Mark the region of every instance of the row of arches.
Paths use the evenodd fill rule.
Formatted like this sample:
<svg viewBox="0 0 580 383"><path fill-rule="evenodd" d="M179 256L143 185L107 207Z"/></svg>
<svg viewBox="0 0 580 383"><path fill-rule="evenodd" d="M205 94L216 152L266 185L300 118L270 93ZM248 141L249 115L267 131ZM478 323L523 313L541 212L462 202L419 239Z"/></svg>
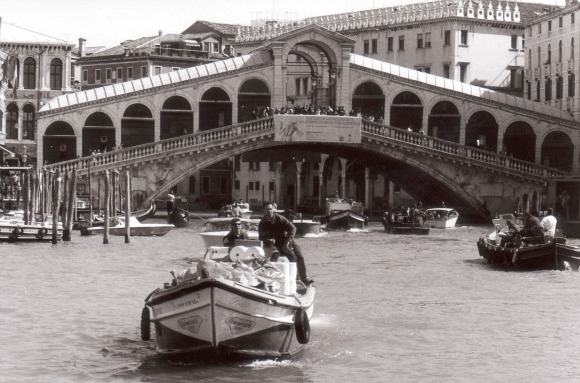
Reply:
<svg viewBox="0 0 580 383"><path fill-rule="evenodd" d="M194 127L194 105L183 96L172 96L164 101L159 113L159 130L155 126L156 116L151 108L141 103L134 103L125 108L119 122L115 123L107 113L100 111L93 113L86 118L81 128L82 136L81 152L77 153L75 129L64 121L52 122L45 131L43 156L46 164L74 158L78 155L86 156L96 151L108 151L120 146L128 147L193 133ZM404 90L395 95L389 107L389 121L385 121L388 125L411 130L456 143L477 147L509 155L522 160L537 162L536 155L537 138L533 128L527 121L514 121L503 130L492 113L484 110L475 111L464 120L455 102L444 100L435 103L424 120L425 108L419 96L415 92ZM220 87L212 87L203 93L197 106L200 131L231 125L233 121L233 103L228 93ZM569 135L560 131L553 131L543 138L540 163L566 171L572 171L573 145ZM367 118L383 121L385 114L385 95L379 85L367 80L356 87L352 97L352 109ZM258 107L271 106L271 96L269 86L261 79L249 79L242 83L239 89L237 111L238 123L251 119L251 112ZM120 122L120 135L115 134ZM500 131L504 131L503 136L499 139ZM427 127L422 126L427 120ZM463 136L461 129L466 129Z"/></svg>
<svg viewBox="0 0 580 383"><path fill-rule="evenodd" d="M26 102L21 111L16 102L11 102L6 107L6 129L5 131L7 139L22 139L35 140L35 131L36 109L34 105ZM22 129L22 137L19 137L19 127L21 123Z"/></svg>
<svg viewBox="0 0 580 383"><path fill-rule="evenodd" d="M22 73L18 73L18 76L21 80L22 89L38 89L37 79L39 76L37 75L38 67L37 60L32 57L27 57L23 60ZM49 82L50 90L63 90L63 61L59 58L54 58L50 61L49 68ZM20 68L20 59L17 59L16 68Z"/></svg>

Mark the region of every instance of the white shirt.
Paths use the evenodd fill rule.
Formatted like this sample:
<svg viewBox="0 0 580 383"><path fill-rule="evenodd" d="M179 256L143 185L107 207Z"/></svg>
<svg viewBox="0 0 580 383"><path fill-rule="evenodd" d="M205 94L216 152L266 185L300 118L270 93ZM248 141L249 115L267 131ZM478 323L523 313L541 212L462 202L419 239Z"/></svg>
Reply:
<svg viewBox="0 0 580 383"><path fill-rule="evenodd" d="M557 221L557 220L554 216L550 215L549 215L542 218L541 223L542 226L552 238L555 234L555 232Z"/></svg>

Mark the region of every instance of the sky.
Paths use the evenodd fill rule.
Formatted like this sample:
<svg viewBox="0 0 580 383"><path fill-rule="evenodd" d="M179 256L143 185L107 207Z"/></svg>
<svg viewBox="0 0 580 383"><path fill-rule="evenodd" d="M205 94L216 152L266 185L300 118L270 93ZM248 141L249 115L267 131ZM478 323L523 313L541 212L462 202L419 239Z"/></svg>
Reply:
<svg viewBox="0 0 580 383"><path fill-rule="evenodd" d="M196 21L202 20L220 23L251 25L252 20L262 19L272 14L284 19L303 19L309 17L423 2L419 0L213 0L209 1L205 0L0 0L0 15L3 23L8 23L72 43L78 44L78 38L84 38L88 47L104 46L109 47L115 46L125 40L157 35L161 31L165 33L181 33ZM564 5L564 0L525 0L555 5ZM490 0L483 0L486 5Z"/></svg>

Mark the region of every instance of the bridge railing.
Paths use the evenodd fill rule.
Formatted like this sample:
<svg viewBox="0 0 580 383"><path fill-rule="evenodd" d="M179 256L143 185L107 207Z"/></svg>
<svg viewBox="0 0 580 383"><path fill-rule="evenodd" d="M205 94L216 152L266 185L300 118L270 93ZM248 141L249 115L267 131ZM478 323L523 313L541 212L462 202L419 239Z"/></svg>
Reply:
<svg viewBox="0 0 580 383"><path fill-rule="evenodd" d="M481 162L494 165L530 175L540 177L545 177L567 175L571 173L539 165L526 161L512 158L512 157L476 148L458 144L452 142L399 128L384 125L363 119L362 131L371 134L423 147L440 152Z"/></svg>
<svg viewBox="0 0 580 383"><path fill-rule="evenodd" d="M54 170L59 169L60 173L75 169L80 176L88 171L90 165L93 169L107 168L124 162L137 160L161 154L168 154L174 151L191 150L209 143L217 142L239 136L246 136L253 133L265 132L273 129L273 117L262 119L210 130L211 131L203 131L177 137L125 148L118 149L72 160L51 164L45 165L45 169L49 170Z"/></svg>

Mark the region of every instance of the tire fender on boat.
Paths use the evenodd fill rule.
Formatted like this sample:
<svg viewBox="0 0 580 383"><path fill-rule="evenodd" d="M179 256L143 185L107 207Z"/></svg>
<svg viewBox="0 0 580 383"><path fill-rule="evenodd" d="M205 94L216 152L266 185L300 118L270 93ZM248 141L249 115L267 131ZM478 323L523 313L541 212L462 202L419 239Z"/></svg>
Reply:
<svg viewBox="0 0 580 383"><path fill-rule="evenodd" d="M310 339L310 329L309 320L305 310L302 309L298 309L295 315L294 322L296 334L297 339L300 344L307 344Z"/></svg>
<svg viewBox="0 0 580 383"><path fill-rule="evenodd" d="M141 339L145 341L149 341L151 336L150 325L150 314L149 309L146 305L142 310L141 317Z"/></svg>
<svg viewBox="0 0 580 383"><path fill-rule="evenodd" d="M48 232L47 228L40 228L38 231L37 238L41 239L45 238L43 237L48 234Z"/></svg>

